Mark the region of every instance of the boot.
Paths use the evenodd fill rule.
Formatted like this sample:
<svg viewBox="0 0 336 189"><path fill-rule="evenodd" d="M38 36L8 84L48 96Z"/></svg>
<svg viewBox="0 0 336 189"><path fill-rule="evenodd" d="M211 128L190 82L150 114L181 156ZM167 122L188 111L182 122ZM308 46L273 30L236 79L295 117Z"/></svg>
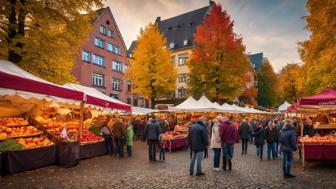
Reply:
<svg viewBox="0 0 336 189"><path fill-rule="evenodd" d="M223 170L226 171L227 160L227 156L223 156Z"/></svg>
<svg viewBox="0 0 336 189"><path fill-rule="evenodd" d="M229 171L233 170L232 169L232 164L230 156L228 156L228 161Z"/></svg>

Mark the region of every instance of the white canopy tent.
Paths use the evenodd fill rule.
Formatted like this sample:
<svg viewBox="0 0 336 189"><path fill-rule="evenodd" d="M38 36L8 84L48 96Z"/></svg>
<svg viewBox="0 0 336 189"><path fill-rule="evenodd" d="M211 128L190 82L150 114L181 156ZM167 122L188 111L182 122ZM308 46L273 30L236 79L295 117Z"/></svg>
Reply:
<svg viewBox="0 0 336 189"><path fill-rule="evenodd" d="M132 114L135 115L144 115L153 113L158 112L160 111L158 110L145 108L132 106Z"/></svg>
<svg viewBox="0 0 336 189"><path fill-rule="evenodd" d="M288 110L286 109L292 105L286 101L278 107L278 111L282 112Z"/></svg>
<svg viewBox="0 0 336 189"><path fill-rule="evenodd" d="M178 112L219 112L221 111L220 107L219 107L214 104L204 96L203 96L197 101L192 97L190 97L180 104L175 107L169 107L169 111Z"/></svg>

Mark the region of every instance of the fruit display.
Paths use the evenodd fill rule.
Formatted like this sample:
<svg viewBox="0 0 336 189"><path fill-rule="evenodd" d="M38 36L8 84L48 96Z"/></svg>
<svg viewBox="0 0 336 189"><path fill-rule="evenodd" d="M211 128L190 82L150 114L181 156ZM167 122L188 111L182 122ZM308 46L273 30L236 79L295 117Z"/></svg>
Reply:
<svg viewBox="0 0 336 189"><path fill-rule="evenodd" d="M83 130L83 138L82 138L79 140L81 144L94 143L104 141L104 138L103 138L99 136L97 136L93 133L87 130Z"/></svg>
<svg viewBox="0 0 336 189"><path fill-rule="evenodd" d="M16 126L24 126L29 124L28 121L22 118L18 117L14 117L12 118L0 118L0 127L3 126L9 127Z"/></svg>
<svg viewBox="0 0 336 189"><path fill-rule="evenodd" d="M179 132L181 132L185 133L189 131L189 127L185 125L176 125L174 129L174 131Z"/></svg>
<svg viewBox="0 0 336 189"><path fill-rule="evenodd" d="M306 144L336 144L336 135L328 135L326 136L312 136L314 137L305 136L300 139L300 142Z"/></svg>
<svg viewBox="0 0 336 189"><path fill-rule="evenodd" d="M22 145L23 149L31 149L45 147L54 145L54 143L50 141L47 137L43 136L39 136L39 137L19 138L17 138L16 141L20 144Z"/></svg>
<svg viewBox="0 0 336 189"><path fill-rule="evenodd" d="M97 127L102 126L106 123L107 117L103 115L99 115L99 116L93 118L92 123L93 126L99 126Z"/></svg>
<svg viewBox="0 0 336 189"><path fill-rule="evenodd" d="M3 140L11 138L24 137L34 136L38 135L43 134L43 132L32 126L23 126L21 127L0 127L0 140Z"/></svg>
<svg viewBox="0 0 336 189"><path fill-rule="evenodd" d="M167 131L169 132L165 132L162 137L163 140L171 140L183 138L187 137L187 135L183 134L178 133L180 132L171 131Z"/></svg>
<svg viewBox="0 0 336 189"><path fill-rule="evenodd" d="M54 135L59 135L62 130L66 125L67 127L69 135L70 134L78 134L78 131L80 126L79 122L75 121L71 121L73 122L49 122L45 127L47 132Z"/></svg>
<svg viewBox="0 0 336 189"><path fill-rule="evenodd" d="M53 120L51 119L47 116L38 116L34 118L36 119L35 120L40 123L43 124L47 124Z"/></svg>

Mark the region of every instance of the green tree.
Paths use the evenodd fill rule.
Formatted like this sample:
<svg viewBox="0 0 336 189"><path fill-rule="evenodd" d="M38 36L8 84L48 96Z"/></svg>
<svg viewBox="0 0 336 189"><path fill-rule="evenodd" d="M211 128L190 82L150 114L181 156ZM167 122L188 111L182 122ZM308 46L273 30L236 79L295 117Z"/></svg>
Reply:
<svg viewBox="0 0 336 189"><path fill-rule="evenodd" d="M303 68L304 72L303 85L305 95L311 95L320 91L328 87L336 87L336 69L335 65L336 59L336 22L336 0L330 0L318 1L316 0L308 0L306 7L310 15L306 17L307 25L307 29L311 32L310 39L300 43L300 54L301 58L304 63Z"/></svg>
<svg viewBox="0 0 336 189"><path fill-rule="evenodd" d="M276 105L277 101L277 95L276 88L277 80L277 76L274 71L268 59L264 58L260 71L257 73L258 81L258 91L257 100L259 105L267 107L272 107Z"/></svg>
<svg viewBox="0 0 336 189"><path fill-rule="evenodd" d="M0 0L0 58L8 60L18 65L24 69L36 75L52 82L62 84L66 82L72 82L76 80L71 73L72 68L80 51L81 46L91 29L91 21L97 14L93 11L93 7L98 7L102 6L101 0L48 1L30 0Z"/></svg>
<svg viewBox="0 0 336 189"><path fill-rule="evenodd" d="M130 62L130 67L126 74L129 79L132 80L134 88L133 92L137 94L141 94L147 99L151 100L151 105L153 109L155 105L155 99L162 96L166 96L175 90L176 88L177 71L171 61L171 55L170 50L166 48L166 39L160 33L156 25L150 24L140 31L140 35L137 40L137 45L133 53L133 58Z"/></svg>
<svg viewBox="0 0 336 189"><path fill-rule="evenodd" d="M242 38L233 32L233 22L227 12L218 4L213 4L210 14L206 17L201 25L197 27L197 30L194 36L195 42L192 51L191 58L187 65L190 71L188 84L190 92L196 97L204 94L212 100L219 101L232 100L244 93L244 84L249 81L250 77L247 73L253 69L245 53L245 48L242 42Z"/></svg>

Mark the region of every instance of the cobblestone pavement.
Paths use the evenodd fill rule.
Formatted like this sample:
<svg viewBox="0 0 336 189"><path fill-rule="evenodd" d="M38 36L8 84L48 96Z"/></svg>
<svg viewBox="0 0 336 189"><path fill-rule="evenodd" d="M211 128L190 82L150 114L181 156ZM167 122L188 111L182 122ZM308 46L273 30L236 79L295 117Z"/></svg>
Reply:
<svg viewBox="0 0 336 189"><path fill-rule="evenodd" d="M233 165L233 170L230 172L226 171L216 172L212 171L212 151L209 152L210 157L203 162L203 170L206 175L202 177L188 176L189 156L189 152L185 150L176 151L171 153L166 152L166 162L149 163L147 159L146 143L135 142L133 157L120 159L115 157L105 156L97 157L86 160L82 160L78 166L71 168L62 168L55 166L51 166L31 171L16 174L0 178L0 188L49 188L54 189L67 188L71 189L84 188L176 188L238 188L309 188L327 188L336 189L336 164L332 162L326 163L322 163L310 162L304 171L296 157L296 161L294 165L293 172L298 177L285 180L282 176L280 160L264 160L260 162L255 156L255 149L254 145L249 145L248 155L240 155L240 144L235 146L235 155Z"/></svg>

